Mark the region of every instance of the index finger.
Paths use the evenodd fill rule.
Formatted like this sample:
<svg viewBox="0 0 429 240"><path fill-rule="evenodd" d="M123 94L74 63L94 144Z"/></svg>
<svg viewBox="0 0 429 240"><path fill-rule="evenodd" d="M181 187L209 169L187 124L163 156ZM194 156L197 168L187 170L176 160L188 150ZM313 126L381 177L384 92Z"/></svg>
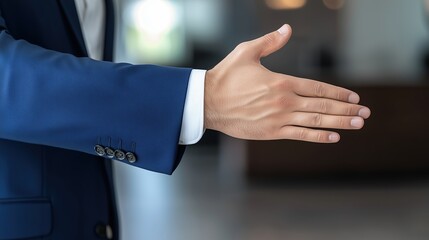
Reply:
<svg viewBox="0 0 429 240"><path fill-rule="evenodd" d="M318 81L300 78L296 78L296 84L294 88L295 93L301 96L310 97L327 98L355 104L359 103L360 99L358 94L350 90L340 87Z"/></svg>

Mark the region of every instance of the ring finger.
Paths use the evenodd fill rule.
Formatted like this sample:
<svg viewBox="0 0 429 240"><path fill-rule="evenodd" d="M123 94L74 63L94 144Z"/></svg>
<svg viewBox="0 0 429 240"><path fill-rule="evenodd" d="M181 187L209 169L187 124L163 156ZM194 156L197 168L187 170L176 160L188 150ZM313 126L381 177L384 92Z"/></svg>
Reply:
<svg viewBox="0 0 429 240"><path fill-rule="evenodd" d="M296 112L289 117L289 120L286 125L292 125L305 127L316 128L342 129L360 129L364 126L364 122L363 118L359 117L329 115L318 113Z"/></svg>

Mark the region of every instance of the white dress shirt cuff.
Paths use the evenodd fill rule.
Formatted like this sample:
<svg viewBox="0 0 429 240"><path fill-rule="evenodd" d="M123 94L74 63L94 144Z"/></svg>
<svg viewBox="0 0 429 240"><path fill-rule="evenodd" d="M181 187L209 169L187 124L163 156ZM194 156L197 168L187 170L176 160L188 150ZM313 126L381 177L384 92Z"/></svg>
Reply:
<svg viewBox="0 0 429 240"><path fill-rule="evenodd" d="M179 142L179 144L184 145L189 145L197 143L202 137L205 131L204 126L204 87L206 70L198 70L194 69L191 73L189 80L183 115L181 131Z"/></svg>

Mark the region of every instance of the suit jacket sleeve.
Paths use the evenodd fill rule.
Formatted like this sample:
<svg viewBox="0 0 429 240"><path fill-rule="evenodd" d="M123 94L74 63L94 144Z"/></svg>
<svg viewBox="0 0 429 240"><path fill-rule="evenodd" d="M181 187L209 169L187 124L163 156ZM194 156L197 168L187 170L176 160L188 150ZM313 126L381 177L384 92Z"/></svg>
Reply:
<svg viewBox="0 0 429 240"><path fill-rule="evenodd" d="M191 69L165 67L146 65L117 64L108 62L95 61L88 58L78 58L74 56L45 49L22 40L16 40L8 33L5 21L0 15L0 138L79 151L95 155L94 146L100 145L135 153L137 160L132 165L154 171L171 174L177 166L185 148L178 146L183 111L188 81Z"/></svg>

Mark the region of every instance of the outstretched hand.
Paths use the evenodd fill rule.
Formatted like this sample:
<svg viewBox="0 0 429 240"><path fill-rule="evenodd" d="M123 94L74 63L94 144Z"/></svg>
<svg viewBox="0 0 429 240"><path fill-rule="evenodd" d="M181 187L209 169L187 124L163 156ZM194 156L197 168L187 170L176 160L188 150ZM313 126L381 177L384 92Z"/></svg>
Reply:
<svg viewBox="0 0 429 240"><path fill-rule="evenodd" d="M257 39L239 44L230 54L211 70L207 71L205 85L205 110L204 123L206 128L219 131L236 138L258 140L288 139L324 143L334 143L340 140L339 134L326 129L361 129L371 113L368 107L358 105L360 99L357 94L349 90L317 81L300 78L272 72L261 65L260 59L282 48L288 41L291 36L292 31L289 25L284 25L278 30Z"/></svg>

